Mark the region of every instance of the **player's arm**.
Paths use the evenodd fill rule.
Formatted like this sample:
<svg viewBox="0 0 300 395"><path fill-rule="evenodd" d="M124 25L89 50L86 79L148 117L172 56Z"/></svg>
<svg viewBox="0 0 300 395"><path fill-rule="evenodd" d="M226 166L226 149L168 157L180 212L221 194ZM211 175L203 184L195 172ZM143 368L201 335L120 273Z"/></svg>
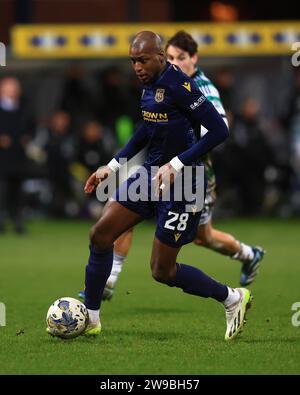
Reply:
<svg viewBox="0 0 300 395"><path fill-rule="evenodd" d="M189 165L200 158L215 147L224 141L229 135L228 127L221 116L210 101L200 92L195 82L191 79L187 79L186 81L180 83L180 86L175 89L172 89L174 99L179 108L186 114L193 124L203 125L208 131L197 143L171 160L171 164L176 170L180 170L185 165ZM186 89L183 84L189 84L190 89Z"/></svg>
<svg viewBox="0 0 300 395"><path fill-rule="evenodd" d="M177 105L187 117L191 120L192 124L198 126L203 125L208 131L199 141L190 148L176 156L168 163L162 166L158 171L154 179L156 195L159 195L159 190L163 190L167 184L173 182L178 172L186 165L191 164L200 158L205 154L224 141L229 135L228 129L222 117L211 103L201 92L193 80L187 77L185 80L178 81L175 86L171 86L171 92Z"/></svg>
<svg viewBox="0 0 300 395"><path fill-rule="evenodd" d="M105 166L101 167L95 172L90 176L85 185L84 190L87 193L91 193L96 188L98 184L109 176L113 172L118 171L121 166L119 162L121 158L125 158L129 160L143 148L145 147L148 142L149 138L146 127L144 123L140 123L131 139L128 142L109 163Z"/></svg>
<svg viewBox="0 0 300 395"><path fill-rule="evenodd" d="M148 132L148 130L144 122L140 122L142 123L139 123L134 134L130 140L127 143L117 154L112 160L110 163L113 161L115 164L115 160L118 164L118 168L115 170L118 170L121 166L119 162L121 157L122 158L126 158L128 160L127 161L137 154L140 150L146 146L149 140L150 136Z"/></svg>

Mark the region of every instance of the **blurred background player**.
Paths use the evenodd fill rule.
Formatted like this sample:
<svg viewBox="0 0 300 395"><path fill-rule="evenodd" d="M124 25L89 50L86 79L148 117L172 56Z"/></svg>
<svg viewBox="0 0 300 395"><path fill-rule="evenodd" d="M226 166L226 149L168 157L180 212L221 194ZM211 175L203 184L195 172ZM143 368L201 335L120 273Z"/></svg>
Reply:
<svg viewBox="0 0 300 395"><path fill-rule="evenodd" d="M239 261L242 263L240 280L240 284L244 286L252 283L258 272L259 267L265 251L260 247L256 247L250 246L237 240L230 234L215 229L212 224L212 214L216 199L216 179L210 154L206 154L203 159L206 175L208 181L205 200L205 204L201 214L195 244L201 246L205 247ZM166 53L168 61L178 66L181 70L195 81L201 91L214 106L227 124L226 114L217 88L197 65L198 59L198 45L191 35L184 31L180 31L168 40L166 47ZM115 242L113 267L103 295L104 299L110 300L123 265L131 246L133 228L123 235ZM201 125L200 137L202 137L208 131ZM80 292L79 296L84 299L84 292Z"/></svg>

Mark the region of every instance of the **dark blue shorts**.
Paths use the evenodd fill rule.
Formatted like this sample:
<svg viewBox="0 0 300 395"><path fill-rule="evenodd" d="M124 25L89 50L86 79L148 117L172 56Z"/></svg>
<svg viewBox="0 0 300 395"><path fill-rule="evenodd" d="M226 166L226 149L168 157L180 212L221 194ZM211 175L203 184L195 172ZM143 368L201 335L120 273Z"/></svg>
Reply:
<svg viewBox="0 0 300 395"><path fill-rule="evenodd" d="M157 226L155 233L156 237L162 242L172 247L179 247L185 244L192 242L195 238L199 221L202 212L196 209L191 212L186 211L187 205L193 206L193 201L188 201L184 200L178 201L174 201L174 195L171 190L169 202L161 199L157 201L150 200L154 190L150 187L152 182L150 172L148 169L148 177L144 177L138 171L121 184L114 194L112 198L128 209L138 214L145 219L155 218ZM140 188L136 189L137 181L142 185ZM137 193L132 197L132 190L137 190Z"/></svg>

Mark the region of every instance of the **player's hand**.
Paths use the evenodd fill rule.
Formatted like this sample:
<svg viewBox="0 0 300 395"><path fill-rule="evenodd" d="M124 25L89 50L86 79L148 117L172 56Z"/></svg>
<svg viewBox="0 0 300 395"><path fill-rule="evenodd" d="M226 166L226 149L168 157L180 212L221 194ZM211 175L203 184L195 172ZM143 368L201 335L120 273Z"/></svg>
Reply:
<svg viewBox="0 0 300 395"><path fill-rule="evenodd" d="M178 174L178 173L169 162L161 167L159 169L157 173L153 179L154 181L155 196L159 197L165 191L170 187L170 185L174 183L175 178Z"/></svg>
<svg viewBox="0 0 300 395"><path fill-rule="evenodd" d="M112 171L109 166L105 166L101 167L89 177L86 183L84 188L84 192L88 194L92 193L98 185L110 175Z"/></svg>

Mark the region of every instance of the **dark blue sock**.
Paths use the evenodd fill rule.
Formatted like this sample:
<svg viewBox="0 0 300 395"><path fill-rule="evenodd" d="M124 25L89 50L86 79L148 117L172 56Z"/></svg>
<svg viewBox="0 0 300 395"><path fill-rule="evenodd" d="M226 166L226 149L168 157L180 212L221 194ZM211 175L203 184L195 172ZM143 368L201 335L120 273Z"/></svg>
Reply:
<svg viewBox="0 0 300 395"><path fill-rule="evenodd" d="M96 310L100 308L103 292L108 278L111 272L113 260L113 248L105 250L99 250L91 244L90 247L90 254L87 267L86 265L85 288L85 304L87 308L92 310Z"/></svg>
<svg viewBox="0 0 300 395"><path fill-rule="evenodd" d="M177 272L175 277L172 281L167 284L172 287L176 287L181 288L184 292L195 295L208 298L209 297L213 298L220 302L225 300L228 295L228 291L227 286L222 284L211 278L204 273L200 270L194 267L183 264L177 264Z"/></svg>

